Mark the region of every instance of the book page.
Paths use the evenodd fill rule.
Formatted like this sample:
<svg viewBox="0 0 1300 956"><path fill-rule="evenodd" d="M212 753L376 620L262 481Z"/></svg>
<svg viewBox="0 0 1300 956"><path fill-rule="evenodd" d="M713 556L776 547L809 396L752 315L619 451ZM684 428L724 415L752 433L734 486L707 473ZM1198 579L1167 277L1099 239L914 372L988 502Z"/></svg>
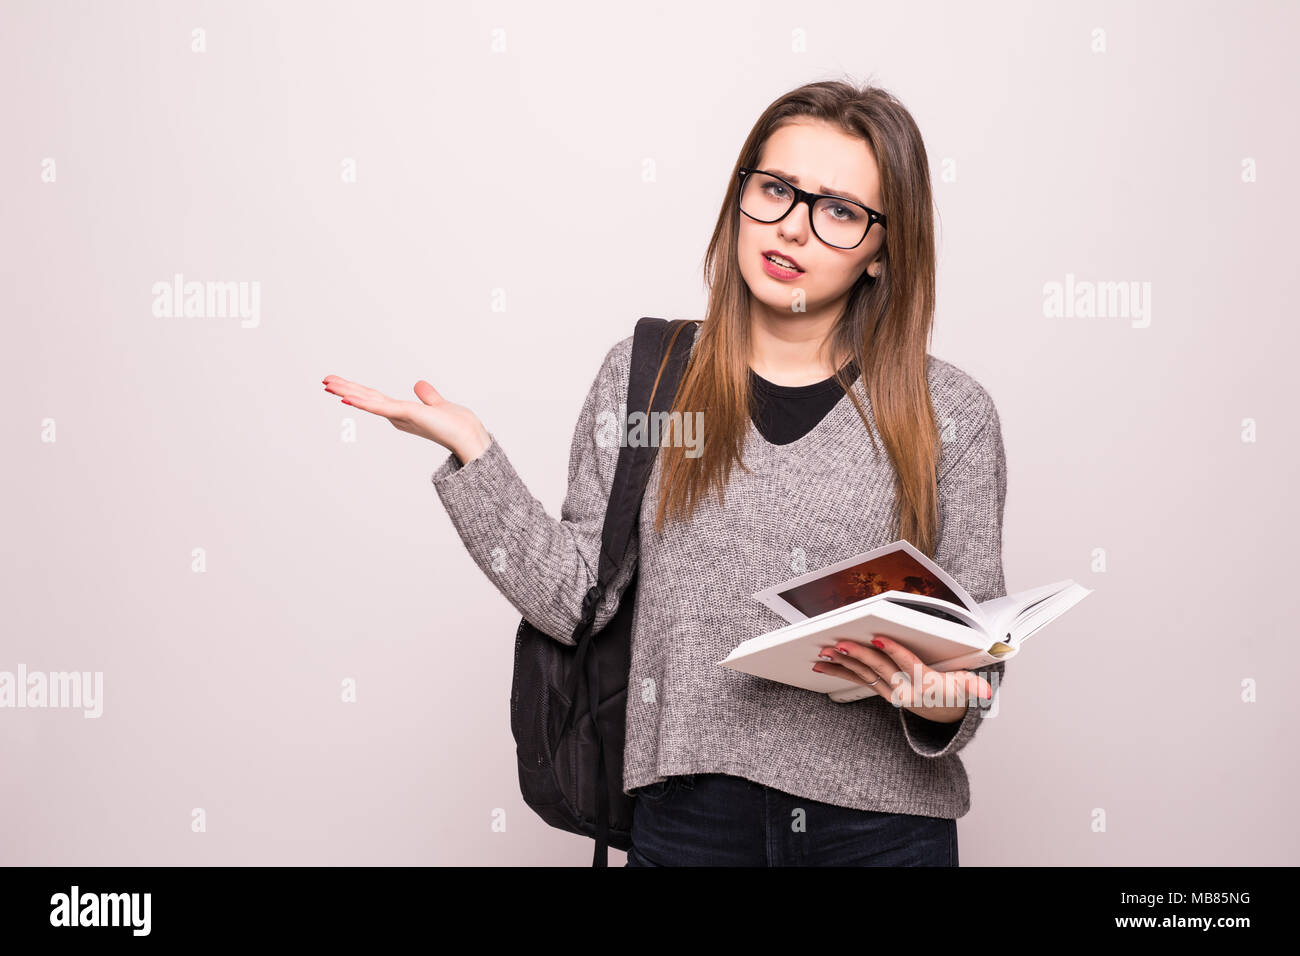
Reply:
<svg viewBox="0 0 1300 956"><path fill-rule="evenodd" d="M1013 642L1017 647L1029 636L1066 612L1093 591L1071 581L1066 581L1057 593L1048 599L1037 603L1015 619L1011 626Z"/></svg>
<svg viewBox="0 0 1300 956"><path fill-rule="evenodd" d="M984 620L980 608L957 582L906 540L901 539L881 548L859 554L811 572L800 575L755 593L753 597L792 624L892 590L923 595L967 609L977 620Z"/></svg>
<svg viewBox="0 0 1300 956"><path fill-rule="evenodd" d="M988 622L990 635L1000 640L1006 641L1024 617L1043 607L1072 585L1072 581L1067 579L984 602L981 607Z"/></svg>

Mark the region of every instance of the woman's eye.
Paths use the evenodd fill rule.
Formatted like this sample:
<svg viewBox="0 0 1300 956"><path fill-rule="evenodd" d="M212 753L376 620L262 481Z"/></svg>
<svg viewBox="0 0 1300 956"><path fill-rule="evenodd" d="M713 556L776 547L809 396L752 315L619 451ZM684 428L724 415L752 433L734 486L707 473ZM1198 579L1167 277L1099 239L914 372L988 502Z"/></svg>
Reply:
<svg viewBox="0 0 1300 956"><path fill-rule="evenodd" d="M832 209L834 216L838 221L849 222L853 221L859 217L857 213L849 207L839 204L837 204L832 207L827 207Z"/></svg>

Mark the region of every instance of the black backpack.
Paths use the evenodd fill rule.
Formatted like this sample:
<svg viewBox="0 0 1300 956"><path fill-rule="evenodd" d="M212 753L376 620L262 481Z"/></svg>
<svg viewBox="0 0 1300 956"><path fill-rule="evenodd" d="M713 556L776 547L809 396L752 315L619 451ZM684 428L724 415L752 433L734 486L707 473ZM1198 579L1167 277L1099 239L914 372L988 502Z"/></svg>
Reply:
<svg viewBox="0 0 1300 956"><path fill-rule="evenodd" d="M637 576L634 572L610 621L596 635L592 630L595 612L623 560L636 561L636 553L627 553L631 532L639 518L645 488L658 450L657 444L639 447L621 446L603 527L597 582L585 594L573 647L559 642L522 618L516 634L511 702L511 727L517 746L519 779L524 800L549 825L596 839L593 866L608 866L607 846L629 849L634 799L622 789L626 709ZM682 377L697 327L694 321L642 317L635 328L627 397L628 414L638 410L668 411ZM671 348L671 354L657 383L661 361Z"/></svg>

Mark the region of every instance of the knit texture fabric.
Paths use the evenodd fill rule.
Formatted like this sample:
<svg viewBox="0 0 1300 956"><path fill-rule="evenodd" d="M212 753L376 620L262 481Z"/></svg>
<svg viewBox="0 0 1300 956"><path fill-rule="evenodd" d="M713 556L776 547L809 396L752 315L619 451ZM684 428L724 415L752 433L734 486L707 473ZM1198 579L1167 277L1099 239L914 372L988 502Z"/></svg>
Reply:
<svg viewBox="0 0 1300 956"><path fill-rule="evenodd" d="M957 818L970 810L969 783L959 754L973 738L992 702L969 703L964 719L948 724L931 721L877 696L841 705L825 695L730 670L717 664L740 642L785 625L786 621L751 597L762 588L891 542L894 470L882 446L874 450L862 419L846 394L811 431L788 445L772 445L750 421L742 457L749 472L733 465L722 508L714 492L702 498L689 524L666 518L662 536L653 529L661 462L656 459L627 561L594 617L597 630L613 617L637 560L639 566L629 682L623 787L626 792L681 774L726 773L816 801L866 810ZM525 619L553 638L570 645L585 593L596 580L603 522L619 450L609 427L626 402L633 336L610 348L583 404L570 449L567 492L558 522L529 491L494 434L488 448L465 466L452 453L431 475L437 493L470 556ZM941 537L934 559L979 602L1006 595L1000 546L1007 476L1000 421L988 391L955 365L927 355L927 376L942 441L938 485ZM1006 663L978 670L998 691ZM877 429L862 377L852 386Z"/></svg>

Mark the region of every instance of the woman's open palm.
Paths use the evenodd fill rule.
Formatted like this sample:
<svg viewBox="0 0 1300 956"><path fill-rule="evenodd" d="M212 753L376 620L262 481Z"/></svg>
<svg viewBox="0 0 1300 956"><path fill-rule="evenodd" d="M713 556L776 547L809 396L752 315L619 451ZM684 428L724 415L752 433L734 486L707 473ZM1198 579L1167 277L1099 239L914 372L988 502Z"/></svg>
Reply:
<svg viewBox="0 0 1300 956"><path fill-rule="evenodd" d="M469 408L447 401L428 381L420 380L413 386L418 401L394 399L376 390L344 379L336 375L327 375L322 381L326 391L339 396L344 403L387 419L399 430L432 440L463 457L462 451L468 449L480 450L488 444L486 432L475 414Z"/></svg>

